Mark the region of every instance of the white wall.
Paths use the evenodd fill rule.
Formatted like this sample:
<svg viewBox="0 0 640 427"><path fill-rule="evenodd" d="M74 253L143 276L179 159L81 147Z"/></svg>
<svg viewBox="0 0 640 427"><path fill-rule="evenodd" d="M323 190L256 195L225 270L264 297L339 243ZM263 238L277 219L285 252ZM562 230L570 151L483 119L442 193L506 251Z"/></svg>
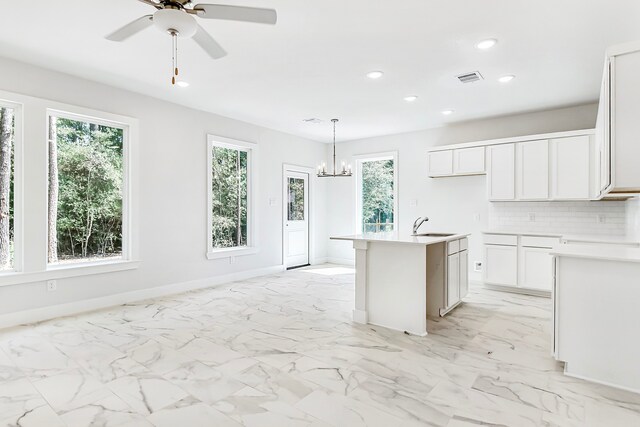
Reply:
<svg viewBox="0 0 640 427"><path fill-rule="evenodd" d="M134 232L138 233L140 266L137 270L64 279L59 280L57 292L47 292L42 282L0 287L0 314L93 298L239 272L282 265L282 163L313 167L326 152L326 145L242 122L187 108L141 95L5 59L0 59L0 90L27 95L139 119L139 164L136 171L139 187L137 198L139 226ZM230 264L229 259L206 260L206 205L207 197L206 133L259 143L259 190L257 196L257 216L260 253L236 258L236 264ZM25 124L25 147L24 172L26 200L25 245L29 248L40 247L46 240L46 134L45 116L46 101L34 100L24 104ZM321 221L314 234L316 258L326 258L327 231ZM324 218L325 182L317 182L314 200L318 208L317 217ZM277 206L269 206L269 198L277 199ZM197 91L197 86L186 89Z"/></svg>
<svg viewBox="0 0 640 427"><path fill-rule="evenodd" d="M595 124L597 104L581 106L464 123L423 131L364 139L338 144L338 157L352 160L350 156L397 150L399 154L399 230L410 232L413 221L419 216L427 215L431 220L420 229L444 232L466 232L473 233L470 240L470 262L481 259L481 241L479 233L489 227L490 204L486 197L486 176L478 176L432 179L427 178L426 155L428 147L506 137L542 133L593 128ZM355 178L348 181L340 179L330 182L328 187L329 221L329 235L353 234L355 230ZM338 262L353 262L353 250L348 242L330 241L328 251L329 259ZM471 280L480 280L479 274L471 274ZM417 200L417 207L410 207L410 200ZM474 220L475 215L481 216L479 221Z"/></svg>

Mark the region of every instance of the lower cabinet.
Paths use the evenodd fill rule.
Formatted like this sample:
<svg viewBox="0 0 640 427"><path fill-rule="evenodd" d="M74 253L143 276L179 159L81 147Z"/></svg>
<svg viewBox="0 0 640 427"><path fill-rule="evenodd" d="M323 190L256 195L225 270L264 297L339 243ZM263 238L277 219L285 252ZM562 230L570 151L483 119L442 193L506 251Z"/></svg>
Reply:
<svg viewBox="0 0 640 427"><path fill-rule="evenodd" d="M456 241L448 242L447 247L447 265L446 294L445 298L446 302L446 308L445 312L457 305L468 293L468 248L467 239L462 239Z"/></svg>
<svg viewBox="0 0 640 427"><path fill-rule="evenodd" d="M528 290L536 292L551 292L553 283L553 257L549 254L554 245L560 243L560 239L555 237L520 235L485 234L484 255L484 280L486 284L519 289L524 292Z"/></svg>

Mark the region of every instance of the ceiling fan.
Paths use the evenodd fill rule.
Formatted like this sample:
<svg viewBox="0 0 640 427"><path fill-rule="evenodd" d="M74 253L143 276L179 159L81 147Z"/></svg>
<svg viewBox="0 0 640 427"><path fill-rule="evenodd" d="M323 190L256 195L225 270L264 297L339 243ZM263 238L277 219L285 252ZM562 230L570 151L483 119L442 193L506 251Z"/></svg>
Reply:
<svg viewBox="0 0 640 427"><path fill-rule="evenodd" d="M226 20L275 25L277 21L277 12L272 9L216 4L200 4L192 5L192 0L137 0L155 8L155 13L143 16L135 20L106 36L107 40L122 42L141 31L153 25L163 32L170 34L173 39L174 56L173 61L173 74L172 81L175 85L175 78L178 74L177 59L177 38L192 38L211 58L216 59L224 57L227 53L209 33L199 24L195 18Z"/></svg>

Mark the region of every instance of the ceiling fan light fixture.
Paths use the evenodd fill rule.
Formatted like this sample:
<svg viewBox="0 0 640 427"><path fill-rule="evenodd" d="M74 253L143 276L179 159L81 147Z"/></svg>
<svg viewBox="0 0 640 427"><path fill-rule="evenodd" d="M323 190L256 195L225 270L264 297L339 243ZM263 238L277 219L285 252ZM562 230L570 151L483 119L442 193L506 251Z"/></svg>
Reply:
<svg viewBox="0 0 640 427"><path fill-rule="evenodd" d="M190 38L194 36L198 27L194 17L180 10L174 9L160 9L153 14L153 23L156 28L165 33L175 32L179 37Z"/></svg>

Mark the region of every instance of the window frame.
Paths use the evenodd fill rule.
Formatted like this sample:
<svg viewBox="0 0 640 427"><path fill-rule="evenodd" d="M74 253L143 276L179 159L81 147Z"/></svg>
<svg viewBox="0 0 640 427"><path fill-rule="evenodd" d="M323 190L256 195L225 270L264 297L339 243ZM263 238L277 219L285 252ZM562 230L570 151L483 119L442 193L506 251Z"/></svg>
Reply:
<svg viewBox="0 0 640 427"><path fill-rule="evenodd" d="M111 114L69 106L59 106L55 108L47 108L45 125L47 138L46 162L47 168L44 180L48 179L49 154L48 145L48 129L50 116L117 128L123 130L123 171L122 204L122 254L120 258L94 261L81 261L65 264L48 264L48 232L45 240L44 261L47 271L61 271L79 268L84 269L95 266L102 270L101 266L109 265L118 266L118 264L129 263L135 260L134 243L132 233L132 225L133 219L131 206L132 198L132 176L131 171L132 167L131 142L137 122L128 118ZM44 182L47 187L45 205L48 213L48 183ZM48 220L45 214L45 230L48 230Z"/></svg>
<svg viewBox="0 0 640 427"><path fill-rule="evenodd" d="M389 152L384 152L358 155L354 156L355 164L356 168L355 172L355 221L354 226L355 234L365 234L361 226L362 222L362 167L363 163L374 161L389 160L393 160L393 186L394 184L393 195L394 200L393 207L393 233L398 233L399 213L398 207L399 181L398 173L399 169L398 160L398 151L391 151Z"/></svg>
<svg viewBox="0 0 640 427"><path fill-rule="evenodd" d="M255 219L255 212L257 188L257 176L258 170L257 165L258 145L254 143L227 138L214 135L208 133L207 138L207 226L206 258L210 260L230 257L250 255L259 252L257 237L257 223ZM212 166L213 156L212 152L214 147L224 148L243 151L247 153L247 245L242 247L218 248L213 248L212 229L212 222L213 216L212 207L212 199L213 187L212 180L213 170Z"/></svg>
<svg viewBox="0 0 640 427"><path fill-rule="evenodd" d="M23 184L24 180L23 169L23 134L24 130L23 125L24 121L23 110L24 106L20 103L4 99L0 99L0 108L8 108L14 110L14 156L13 160L14 170L14 201L13 205L14 215L14 251L13 268L6 270L0 272L0 278L9 277L13 276L22 272L24 267L24 228L23 224L24 212L24 197Z"/></svg>

